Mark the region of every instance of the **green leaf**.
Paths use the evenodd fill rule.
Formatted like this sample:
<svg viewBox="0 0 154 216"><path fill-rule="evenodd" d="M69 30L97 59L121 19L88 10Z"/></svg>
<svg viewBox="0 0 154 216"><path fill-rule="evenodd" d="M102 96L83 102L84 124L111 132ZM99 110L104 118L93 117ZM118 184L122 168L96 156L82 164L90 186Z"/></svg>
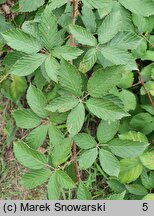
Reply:
<svg viewBox="0 0 154 216"><path fill-rule="evenodd" d="M27 101L30 107L33 111L34 112L40 117L45 118L48 116L48 112L45 109L45 108L47 105L47 101L42 91L41 91L35 87L31 85L28 90L27 93Z"/></svg>
<svg viewBox="0 0 154 216"><path fill-rule="evenodd" d="M91 31L89 32L91 32L95 33L96 29L96 18L94 12L89 8L84 5L83 4L82 11L82 17L81 17L84 24L87 29Z"/></svg>
<svg viewBox="0 0 154 216"><path fill-rule="evenodd" d="M119 129L119 125L120 125L119 121L111 122L102 120L99 125L97 129L97 137L99 141L99 143L106 143L112 139L113 139L114 135L115 136Z"/></svg>
<svg viewBox="0 0 154 216"><path fill-rule="evenodd" d="M48 132L49 138L52 145L55 146L61 144L64 137L63 133L52 123L51 122L48 130Z"/></svg>
<svg viewBox="0 0 154 216"><path fill-rule="evenodd" d="M20 141L14 143L14 151L16 159L24 166L31 169L35 170L45 168L43 167L47 166L47 159L44 155L39 152L34 150L29 147L24 143Z"/></svg>
<svg viewBox="0 0 154 216"><path fill-rule="evenodd" d="M154 4L152 0L141 0L143 1L139 0L119 0L120 3L127 9L136 14L142 15L143 16L147 16L154 15Z"/></svg>
<svg viewBox="0 0 154 216"><path fill-rule="evenodd" d="M47 181L51 174L51 171L48 169L42 169L38 170L30 171L30 172L23 175L21 181L22 186L28 189L32 189L42 184L46 181Z"/></svg>
<svg viewBox="0 0 154 216"><path fill-rule="evenodd" d="M41 20L39 26L39 30L41 34L41 39L46 49L51 50L53 47L54 42L56 39L58 28L57 20L55 16L53 15L52 10L50 7L51 6L46 6L45 10L44 11L41 16Z"/></svg>
<svg viewBox="0 0 154 216"><path fill-rule="evenodd" d="M68 138L62 139L62 141L60 144L56 143L58 144L54 146L54 149L51 156L52 158L52 162L54 165L56 167L67 161L68 158L70 157L72 145L72 139Z"/></svg>
<svg viewBox="0 0 154 216"><path fill-rule="evenodd" d="M9 30L3 33L2 34L2 35L6 41L9 46L14 49L20 51L24 52L28 54L33 54L38 52L42 47L39 41L31 35L28 34L24 32L19 29L11 29L13 30Z"/></svg>
<svg viewBox="0 0 154 216"><path fill-rule="evenodd" d="M154 117L152 116L148 113L140 113L136 115L131 119L130 124L131 125L133 129L137 130L145 134L145 135L149 134L153 131L154 125Z"/></svg>
<svg viewBox="0 0 154 216"><path fill-rule="evenodd" d="M120 183L118 180L114 179L111 179L107 181L108 186L112 189L111 190L117 193L121 192L119 193L121 193L126 190L125 185Z"/></svg>
<svg viewBox="0 0 154 216"><path fill-rule="evenodd" d="M139 45L142 42L140 41L144 39L143 38L138 36L136 33L128 31L126 31L118 33L111 41L110 44L112 46L116 46L122 49L130 50L131 49L136 49Z"/></svg>
<svg viewBox="0 0 154 216"><path fill-rule="evenodd" d="M144 194L144 196L148 194L148 192L142 185L138 184L129 184L131 185L126 185L126 187L129 192L130 193L136 195L143 196Z"/></svg>
<svg viewBox="0 0 154 216"><path fill-rule="evenodd" d="M141 176L141 180L143 185L146 189L153 189L154 187L154 172L150 172L149 174L145 171L143 171Z"/></svg>
<svg viewBox="0 0 154 216"><path fill-rule="evenodd" d="M58 82L58 73L60 66L57 60L49 55L45 62L45 68L46 72L50 79L56 82Z"/></svg>
<svg viewBox="0 0 154 216"><path fill-rule="evenodd" d="M31 12L37 10L37 8L38 8L44 4L45 0L32 0L34 1L28 0L19 0L19 8L21 12Z"/></svg>
<svg viewBox="0 0 154 216"><path fill-rule="evenodd" d="M84 56L81 62L80 61L79 69L82 73L86 73L87 72L93 67L97 60L97 52L96 48L92 48L88 50Z"/></svg>
<svg viewBox="0 0 154 216"><path fill-rule="evenodd" d="M34 72L38 67L42 65L42 64L45 60L47 56L42 54L32 54L34 55L29 55L22 57L18 60L17 60L13 66L10 70L11 73L19 76L26 76Z"/></svg>
<svg viewBox="0 0 154 216"><path fill-rule="evenodd" d="M125 196L126 192L125 190L124 192L116 194L113 194L107 197L106 199L109 200L123 200Z"/></svg>
<svg viewBox="0 0 154 216"><path fill-rule="evenodd" d="M80 133L74 137L74 139L76 143L80 148L84 149L88 149L96 147L97 143L94 138L90 135L85 133Z"/></svg>
<svg viewBox="0 0 154 216"><path fill-rule="evenodd" d="M95 161L97 157L98 153L98 152L97 148L93 148L93 149L88 150L84 152L84 153L80 155L79 160L79 165L80 169L84 169L85 170L91 167Z"/></svg>
<svg viewBox="0 0 154 216"><path fill-rule="evenodd" d="M126 65L130 64L132 68L133 66L134 68L135 62L133 56L128 52L127 51L116 46L110 45L107 46L102 48L101 51L102 55L108 60L114 64L117 65Z"/></svg>
<svg viewBox="0 0 154 216"><path fill-rule="evenodd" d="M95 71L94 72L92 76L88 81L88 86L87 86L89 94L94 97L98 98L102 98L102 96L108 94L111 89L112 88L116 86L119 82L119 79L121 79L124 68L123 66L113 66L115 67L111 67L104 70L102 68Z"/></svg>
<svg viewBox="0 0 154 216"><path fill-rule="evenodd" d="M92 199L91 194L88 190L84 183L82 182L81 182L78 188L77 195L77 199L80 200L91 200Z"/></svg>
<svg viewBox="0 0 154 216"><path fill-rule="evenodd" d="M48 129L49 126L44 124L41 125L35 129L30 132L26 138L26 141L31 148L36 149L37 149L42 145L46 138Z"/></svg>
<svg viewBox="0 0 154 216"><path fill-rule="evenodd" d="M147 168L151 170L154 170L154 149L153 151L147 152L140 156L140 159L143 165Z"/></svg>
<svg viewBox="0 0 154 216"><path fill-rule="evenodd" d="M134 74L130 71L124 71L126 72L122 73L122 77L119 82L118 85L118 87L126 89L132 86L134 81Z"/></svg>
<svg viewBox="0 0 154 216"><path fill-rule="evenodd" d="M57 180L57 173L55 173L57 172L53 173L48 183L48 196L49 200L58 200L61 192L61 188Z"/></svg>
<svg viewBox="0 0 154 216"><path fill-rule="evenodd" d="M134 181L141 175L143 168L143 167L139 159L137 158L130 158L128 159L122 159L120 162L120 170L119 179L121 183L129 183Z"/></svg>
<svg viewBox="0 0 154 216"><path fill-rule="evenodd" d="M54 112L66 112L72 109L76 106L78 105L79 101L75 96L67 94L63 95L62 96L57 98L52 101L51 105L49 105L45 108L49 111Z"/></svg>
<svg viewBox="0 0 154 216"><path fill-rule="evenodd" d="M75 59L80 56L83 52L81 49L74 47L72 47L65 45L63 46L62 46L54 48L53 52L52 50L52 55L57 58L61 59L62 58L66 60L71 60Z"/></svg>
<svg viewBox="0 0 154 216"><path fill-rule="evenodd" d="M129 116L123 109L113 102L106 97L101 98L103 99L94 98L90 98L86 103L87 106L90 111L91 112L99 118L100 118L107 121L114 121L122 118L126 116Z"/></svg>
<svg viewBox="0 0 154 216"><path fill-rule="evenodd" d="M78 42L84 45L95 46L97 45L97 41L96 39L89 30L77 25L71 25L70 24L69 29L71 33L75 38Z"/></svg>
<svg viewBox="0 0 154 216"><path fill-rule="evenodd" d="M41 123L41 119L34 113L29 109L18 109L20 110L16 110L13 112L13 116L15 119L16 123L18 127L23 128L30 129L36 127Z"/></svg>
<svg viewBox="0 0 154 216"><path fill-rule="evenodd" d="M57 180L60 186L65 189L71 189L76 187L75 182L74 184L73 180L66 174L67 173L61 170L60 170L56 172Z"/></svg>
<svg viewBox="0 0 154 216"><path fill-rule="evenodd" d="M143 200L154 200L154 193L150 193L148 194L141 199Z"/></svg>
<svg viewBox="0 0 154 216"><path fill-rule="evenodd" d="M25 78L23 77L21 77L13 75L10 77L12 78L12 82L10 88L10 93L11 97L14 102L18 101L21 97L22 96L23 96L27 88L27 83Z"/></svg>
<svg viewBox="0 0 154 216"><path fill-rule="evenodd" d="M67 120L67 129L68 131L71 135L72 136L76 135L82 128L83 124L84 124L85 114L85 109L83 104L81 103L79 103L69 114Z"/></svg>
<svg viewBox="0 0 154 216"><path fill-rule="evenodd" d="M118 177L120 170L120 164L117 158L110 152L106 150L100 149L99 152L99 157L100 163L103 169L107 174L111 176L115 176Z"/></svg>
<svg viewBox="0 0 154 216"><path fill-rule="evenodd" d="M104 1L100 0L82 0L84 4L88 6L89 7L95 8L98 9L103 8L112 1L110 0L102 0Z"/></svg>
<svg viewBox="0 0 154 216"><path fill-rule="evenodd" d="M71 64L64 60L62 60L61 65L60 71L59 74L59 82L62 87L69 92L75 94L73 95L80 96L81 94L82 84L82 80L80 75L75 67L76 66L71 65Z"/></svg>
<svg viewBox="0 0 154 216"><path fill-rule="evenodd" d="M137 104L136 100L136 96L131 92L127 90L124 90L124 89L120 92L119 97L123 102L125 111L127 111L127 112L131 110L135 110Z"/></svg>
<svg viewBox="0 0 154 216"><path fill-rule="evenodd" d="M98 30L98 39L100 44L103 44L108 42L109 41L120 31L121 27L122 18L120 13L119 12L118 10L117 12L113 12L111 13L107 16L105 18Z"/></svg>
<svg viewBox="0 0 154 216"><path fill-rule="evenodd" d="M52 10L56 10L54 9L59 8L68 2L68 0L52 0L48 1L51 2L50 5L49 5Z"/></svg>
<svg viewBox="0 0 154 216"><path fill-rule="evenodd" d="M144 142L135 141L127 140L121 140L117 138L114 139L108 143L108 145L109 149L113 152L112 153L122 158L131 158L139 156L143 153L149 144Z"/></svg>
<svg viewBox="0 0 154 216"><path fill-rule="evenodd" d="M123 134L120 134L119 137L121 140L129 140L138 141L142 142L149 143L149 142L146 136L142 133L134 131L130 131Z"/></svg>

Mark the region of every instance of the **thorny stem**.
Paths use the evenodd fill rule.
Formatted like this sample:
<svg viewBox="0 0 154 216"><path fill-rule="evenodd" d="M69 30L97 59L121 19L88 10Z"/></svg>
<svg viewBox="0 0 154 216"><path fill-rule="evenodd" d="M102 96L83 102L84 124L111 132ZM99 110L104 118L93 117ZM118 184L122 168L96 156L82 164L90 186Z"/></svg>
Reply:
<svg viewBox="0 0 154 216"><path fill-rule="evenodd" d="M146 86L140 71L138 71L138 75L141 83L145 90L151 104L154 110L154 103L150 94Z"/></svg>
<svg viewBox="0 0 154 216"><path fill-rule="evenodd" d="M80 184L81 179L80 177L79 168L77 160L77 149L76 144L77 143L73 142L73 159L75 166L76 171L77 179L78 184ZM72 24L75 25L77 16L78 16L79 11L78 10L78 6L79 0L72 0L73 8L72 20ZM75 47L76 47L74 36L71 34L70 37L70 46ZM73 65L73 62L72 63Z"/></svg>

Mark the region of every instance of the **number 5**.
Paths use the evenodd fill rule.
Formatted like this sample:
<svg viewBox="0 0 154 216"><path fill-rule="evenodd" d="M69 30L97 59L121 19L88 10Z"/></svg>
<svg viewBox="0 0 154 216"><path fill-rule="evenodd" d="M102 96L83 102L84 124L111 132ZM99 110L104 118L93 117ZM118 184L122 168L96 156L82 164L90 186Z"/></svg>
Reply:
<svg viewBox="0 0 154 216"><path fill-rule="evenodd" d="M142 209L143 211L147 211L148 209L148 203L143 203Z"/></svg>

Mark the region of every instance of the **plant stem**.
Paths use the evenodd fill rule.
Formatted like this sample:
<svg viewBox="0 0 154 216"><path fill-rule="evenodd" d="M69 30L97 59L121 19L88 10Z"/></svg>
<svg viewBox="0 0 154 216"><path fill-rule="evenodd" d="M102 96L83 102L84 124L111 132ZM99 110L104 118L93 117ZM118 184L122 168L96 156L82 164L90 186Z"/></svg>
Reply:
<svg viewBox="0 0 154 216"><path fill-rule="evenodd" d="M72 24L75 25L77 16L78 16L78 6L79 0L74 0L72 1L73 9L72 20ZM70 46L76 47L74 36L71 34L70 36L70 40L71 42L70 41Z"/></svg>
<svg viewBox="0 0 154 216"><path fill-rule="evenodd" d="M73 142L73 159L75 166L76 171L77 179L78 184L80 184L81 180L80 175L79 168L77 160L77 155L76 144L77 143Z"/></svg>
<svg viewBox="0 0 154 216"><path fill-rule="evenodd" d="M81 180L80 175L79 168L77 160L77 155L76 144L73 140L73 159L75 166L77 178L78 185L79 185ZM78 16L78 6L79 0L74 0L72 1L73 7L72 22L73 25L75 25L77 16ZM71 34L70 37L70 46L75 47L76 47L74 36ZM71 63L73 64L73 60Z"/></svg>
<svg viewBox="0 0 154 216"><path fill-rule="evenodd" d="M140 71L138 71L138 73L139 79L141 83L145 90L150 102L154 110L154 103L150 94L146 86Z"/></svg>

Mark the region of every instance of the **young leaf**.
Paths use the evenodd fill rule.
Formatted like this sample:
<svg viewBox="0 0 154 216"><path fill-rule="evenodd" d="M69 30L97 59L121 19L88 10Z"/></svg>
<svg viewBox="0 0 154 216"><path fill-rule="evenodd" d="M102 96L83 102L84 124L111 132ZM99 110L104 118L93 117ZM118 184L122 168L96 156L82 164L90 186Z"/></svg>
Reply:
<svg viewBox="0 0 154 216"><path fill-rule="evenodd" d="M138 141L142 142L149 143L149 142L146 136L142 133L134 131L130 131L123 134L120 134L119 137L121 140L129 140Z"/></svg>
<svg viewBox="0 0 154 216"><path fill-rule="evenodd" d="M69 29L71 33L75 38L78 42L84 45L95 46L97 45L97 41L96 39L89 30L77 25L73 26L75 25L71 25L70 24Z"/></svg>
<svg viewBox="0 0 154 216"><path fill-rule="evenodd" d="M97 144L94 138L88 134L84 133L80 133L74 137L74 139L76 143L80 148L84 149L88 149L96 147Z"/></svg>
<svg viewBox="0 0 154 216"><path fill-rule="evenodd" d="M149 201L154 200L154 193L150 193L148 194L141 199L144 200L151 200Z"/></svg>
<svg viewBox="0 0 154 216"><path fill-rule="evenodd" d="M82 81L81 77L76 68L66 61L62 59L61 66L59 74L59 82L62 87L69 92L75 94L73 95L80 96L81 94L82 85Z"/></svg>
<svg viewBox="0 0 154 216"><path fill-rule="evenodd" d="M115 67L111 67L104 70L105 69L99 69L95 71L94 72L91 78L89 79L87 89L88 87L88 92L89 92L91 96L98 98L102 98L102 96L108 94L111 88L115 87L119 82L120 78L121 79L124 68L123 66L113 66Z"/></svg>
<svg viewBox="0 0 154 216"><path fill-rule="evenodd" d="M25 76L29 75L35 71L38 67L42 65L42 64L45 60L47 56L42 54L34 54L32 55L28 55L23 57L16 61L12 68L10 70L11 73L19 76Z"/></svg>
<svg viewBox="0 0 154 216"><path fill-rule="evenodd" d="M67 120L67 127L68 131L71 135L72 136L76 135L82 128L83 124L84 124L85 114L85 109L83 104L81 103L79 103L69 114Z"/></svg>
<svg viewBox="0 0 154 216"><path fill-rule="evenodd" d="M140 156L140 159L143 165L147 168L151 170L154 170L154 149L153 151L147 152Z"/></svg>
<svg viewBox="0 0 154 216"><path fill-rule="evenodd" d="M34 11L38 8L44 4L45 0L36 0L30 1L32 0L19 0L19 8L21 12L30 12Z"/></svg>
<svg viewBox="0 0 154 216"><path fill-rule="evenodd" d="M108 146L112 153L120 157L125 158L131 158L139 156L143 153L149 144L144 142L135 141L125 140L121 140L117 138L114 139L108 143Z"/></svg>
<svg viewBox="0 0 154 216"><path fill-rule="evenodd" d="M86 73L87 72L93 67L97 60L97 52L96 48L92 48L88 50L84 56L81 62L80 61L79 69L82 73Z"/></svg>
<svg viewBox="0 0 154 216"><path fill-rule="evenodd" d="M57 172L53 173L48 183L48 196L49 200L58 200L61 192L61 188L57 180L57 173L55 173Z"/></svg>
<svg viewBox="0 0 154 216"><path fill-rule="evenodd" d="M52 80L56 82L58 82L58 73L60 66L57 60L49 55L45 62L45 69L47 74L50 78Z"/></svg>
<svg viewBox="0 0 154 216"><path fill-rule="evenodd" d="M65 189L71 189L76 187L75 182L74 184L73 180L66 174L67 173L61 170L57 171L56 174L57 180L60 186Z"/></svg>
<svg viewBox="0 0 154 216"><path fill-rule="evenodd" d="M111 176L115 176L118 177L120 170L120 164L117 158L110 152L106 150L100 149L99 152L99 157L100 163L103 169L107 174Z"/></svg>
<svg viewBox="0 0 154 216"><path fill-rule="evenodd" d="M119 129L119 125L120 125L119 121L111 122L102 120L99 125L97 129L97 137L100 143L106 143L112 139L113 139L113 138L118 131Z"/></svg>
<svg viewBox="0 0 154 216"><path fill-rule="evenodd" d="M14 49L20 51L24 52L28 54L32 54L37 53L40 49L41 51L42 46L38 40L31 35L28 34L24 32L19 29L11 29L13 30L9 30L3 33L2 34L2 35L6 41L9 46Z"/></svg>
<svg viewBox="0 0 154 216"><path fill-rule="evenodd" d="M129 114L125 112L122 108L115 104L107 98L103 97L103 99L94 98L90 98L86 103L87 106L90 111L91 112L99 118L100 118L107 121L114 121L122 118L126 116L129 116Z"/></svg>
<svg viewBox="0 0 154 216"><path fill-rule="evenodd" d="M36 170L44 168L46 165L47 167L47 158L41 153L32 149L27 145L24 143L20 141L14 143L14 151L16 159L24 166L28 168Z"/></svg>
<svg viewBox="0 0 154 216"><path fill-rule="evenodd" d="M27 173L23 175L21 181L21 185L28 189L32 189L42 184L46 181L47 181L51 174L51 171L48 169L42 169L38 170L34 170Z"/></svg>
<svg viewBox="0 0 154 216"><path fill-rule="evenodd" d="M80 56L83 52L81 49L75 47L71 47L66 45L64 46L62 46L58 47L58 46L55 48L54 49L52 52L52 55L57 58L61 59L62 58L66 60L71 60L75 59Z"/></svg>
<svg viewBox="0 0 154 216"><path fill-rule="evenodd" d="M91 194L83 182L81 182L78 188L77 195L78 200L91 200L92 199Z"/></svg>
<svg viewBox="0 0 154 216"><path fill-rule="evenodd" d="M57 33L58 29L58 26L56 17L53 15L52 10L50 7L51 6L46 6L45 10L44 11L41 16L41 20L39 26L39 30L41 34L41 39L46 49L51 50L53 47L54 41L56 38Z"/></svg>
<svg viewBox="0 0 154 216"><path fill-rule="evenodd" d="M41 119L34 113L29 109L18 109L20 110L16 110L13 112L13 116L15 119L16 123L18 127L23 128L30 129L36 127L41 123Z"/></svg>
<svg viewBox="0 0 154 216"><path fill-rule="evenodd" d="M28 90L27 93L27 100L30 107L33 111L34 112L40 117L45 118L48 116L48 112L45 109L45 108L47 105L47 101L44 95L40 90L35 87L31 85Z"/></svg>
<svg viewBox="0 0 154 216"><path fill-rule="evenodd" d="M67 95L62 95L62 96L57 98L52 101L51 105L49 105L45 108L49 111L54 112L66 112L74 108L79 102L79 101L76 97L72 95L66 94Z"/></svg>
<svg viewBox="0 0 154 216"><path fill-rule="evenodd" d="M98 31L98 35L99 43L102 44L107 43L109 41L120 31L121 27L122 18L120 13L119 12L118 10L117 12L113 12L111 13L107 16L106 17L102 23L103 24L99 27Z"/></svg>
<svg viewBox="0 0 154 216"><path fill-rule="evenodd" d="M48 129L49 126L44 124L41 125L35 129L30 132L26 138L26 140L29 146L34 149L38 149L43 143L46 138Z"/></svg>
<svg viewBox="0 0 154 216"><path fill-rule="evenodd" d="M143 168L143 167L139 159L137 158L131 158L127 159L122 159L120 162L120 172L119 177L118 177L121 183L130 183L134 181L141 175Z"/></svg>
<svg viewBox="0 0 154 216"><path fill-rule="evenodd" d="M95 161L97 157L98 153L97 148L93 148L93 149L88 150L84 152L84 153L80 155L79 160L79 165L80 169L84 169L85 170L91 167Z"/></svg>

